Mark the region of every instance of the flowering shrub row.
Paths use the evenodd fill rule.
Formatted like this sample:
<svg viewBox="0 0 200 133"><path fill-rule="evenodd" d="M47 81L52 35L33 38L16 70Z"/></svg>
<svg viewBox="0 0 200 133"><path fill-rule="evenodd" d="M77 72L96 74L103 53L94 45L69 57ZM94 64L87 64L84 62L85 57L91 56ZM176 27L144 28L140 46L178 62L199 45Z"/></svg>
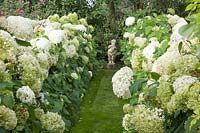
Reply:
<svg viewBox="0 0 200 133"><path fill-rule="evenodd" d="M92 76L92 71L94 71L97 65L96 54L96 45L93 41L91 33L93 31L93 27L87 24L86 19L78 19L77 13L71 13L66 16L59 17L58 15L49 16L48 19L37 21L19 16L0 17L0 54L1 52L0 61L0 132L12 130L17 132L21 131L26 132L56 132L60 133L68 131L69 127L77 120L77 112L82 97L83 97Z"/></svg>
<svg viewBox="0 0 200 133"><path fill-rule="evenodd" d="M132 17L127 18L125 23L127 27L124 37L129 40L123 40L121 44L121 50L124 57L125 64L132 67L122 67L113 77L113 92L120 98L130 98L130 103L124 105L123 109L126 114L123 119L123 125L125 132L153 133L172 132L199 132L199 105L200 107L199 100L200 96L199 93L200 89L199 74L199 54L200 40L192 34L188 37L183 36L180 31L183 31L182 27L188 24L186 20L176 15L155 15L153 16L147 16L136 21L136 18Z"/></svg>

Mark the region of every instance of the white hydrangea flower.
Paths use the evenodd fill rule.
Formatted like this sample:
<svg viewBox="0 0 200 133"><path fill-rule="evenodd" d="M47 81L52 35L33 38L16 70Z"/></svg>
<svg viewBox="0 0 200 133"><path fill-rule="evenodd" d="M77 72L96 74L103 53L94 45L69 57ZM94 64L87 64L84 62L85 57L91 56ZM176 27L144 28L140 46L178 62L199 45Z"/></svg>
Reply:
<svg viewBox="0 0 200 133"><path fill-rule="evenodd" d="M73 72L75 73L71 73L71 77L74 79L78 79L78 77L77 73Z"/></svg>
<svg viewBox="0 0 200 133"><path fill-rule="evenodd" d="M165 53L156 60L155 60L153 65L152 68L152 72L155 72L160 74L161 75L167 75L171 74L172 70L174 69L174 65L177 59L178 59L182 56L176 51L168 51Z"/></svg>
<svg viewBox="0 0 200 133"><path fill-rule="evenodd" d="M86 32L87 30L87 28L83 25L74 25L73 28L74 30L78 30L82 32Z"/></svg>
<svg viewBox="0 0 200 133"><path fill-rule="evenodd" d="M20 99L23 103L33 104L36 103L35 99L35 95L33 91L28 87L30 86L22 86L22 87L18 89L16 93L16 97Z"/></svg>
<svg viewBox="0 0 200 133"><path fill-rule="evenodd" d="M128 67L124 67L122 68L118 71L116 72L112 78L112 81L113 91L116 96L120 98L126 99L131 97L131 94L129 88L131 86L131 82L133 74L133 71Z"/></svg>
<svg viewBox="0 0 200 133"><path fill-rule="evenodd" d="M32 23L28 20L26 19L28 18L24 18L20 16L9 16L7 19L7 29L10 33L14 34L14 36L20 39L24 39L29 40L33 35L33 28Z"/></svg>
<svg viewBox="0 0 200 133"><path fill-rule="evenodd" d="M125 25L128 26L132 26L135 22L135 17L128 17L125 21Z"/></svg>
<svg viewBox="0 0 200 133"><path fill-rule="evenodd" d="M172 15L168 14L167 16L168 20L168 23L173 27L177 22L180 18L178 15Z"/></svg>
<svg viewBox="0 0 200 133"><path fill-rule="evenodd" d="M129 113L124 116L123 120L122 125L126 131L131 132L133 129L140 133L149 133L149 131L153 131L155 133L164 133L164 128L163 124L165 120L163 113L164 111L161 109L156 108L151 110L151 109L146 107L146 106L142 104L138 104L140 105L137 105L132 108L129 109L133 111L128 111Z"/></svg>
<svg viewBox="0 0 200 133"><path fill-rule="evenodd" d="M140 37L135 37L134 41L136 45L140 47L141 48L142 48L147 40L146 38Z"/></svg>
<svg viewBox="0 0 200 133"><path fill-rule="evenodd" d="M143 52L142 52L145 57L149 60L151 60L149 61L153 60L153 55L155 54L153 54L158 46L159 48L160 46L160 44L157 40L157 38L151 38L150 41L151 39L151 43L146 46L143 50Z"/></svg>
<svg viewBox="0 0 200 133"><path fill-rule="evenodd" d="M92 71L88 71L90 75L90 77L93 77L93 75Z"/></svg>
<svg viewBox="0 0 200 133"><path fill-rule="evenodd" d="M125 38L130 38L128 37L132 34L129 32L125 32L123 36Z"/></svg>
<svg viewBox="0 0 200 133"><path fill-rule="evenodd" d="M48 35L49 40L53 43L56 44L60 43L62 40L66 38L65 33L63 30L54 30L50 31L50 33Z"/></svg>
<svg viewBox="0 0 200 133"><path fill-rule="evenodd" d="M51 47L51 44L49 40L43 37L41 38L40 37L37 41L36 40L34 45L34 41L30 41L33 42L31 44L36 47L38 48L36 49L48 51Z"/></svg>
<svg viewBox="0 0 200 133"><path fill-rule="evenodd" d="M63 45L64 50L65 49L67 57L71 58L75 56L76 54L77 56L76 47L73 45Z"/></svg>
<svg viewBox="0 0 200 133"><path fill-rule="evenodd" d="M176 79L173 84L173 88L175 92L176 90L176 92L181 91L182 88L186 86L188 86L195 82L198 82L198 79L195 77L194 77L187 75L183 75L177 78Z"/></svg>

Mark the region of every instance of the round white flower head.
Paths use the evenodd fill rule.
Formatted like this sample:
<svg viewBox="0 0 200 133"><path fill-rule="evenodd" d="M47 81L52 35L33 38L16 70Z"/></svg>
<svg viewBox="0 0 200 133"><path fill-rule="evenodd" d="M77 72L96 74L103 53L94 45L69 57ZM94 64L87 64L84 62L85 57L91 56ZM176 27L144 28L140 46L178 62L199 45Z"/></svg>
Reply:
<svg viewBox="0 0 200 133"><path fill-rule="evenodd" d="M155 72L160 74L161 75L167 75L171 74L174 69L175 69L174 66L175 62L182 56L176 51L172 51L168 52L168 51L161 56L155 61L154 62L154 63L152 67L152 72Z"/></svg>
<svg viewBox="0 0 200 133"><path fill-rule="evenodd" d="M71 58L75 56L76 54L77 56L76 47L73 45L63 45L64 50L65 49L67 57Z"/></svg>
<svg viewBox="0 0 200 133"><path fill-rule="evenodd" d="M82 32L86 32L87 30L87 28L83 25L74 25L73 28L74 30L78 30Z"/></svg>
<svg viewBox="0 0 200 133"><path fill-rule="evenodd" d="M130 38L128 37L132 34L129 32L125 32L123 36L125 38Z"/></svg>
<svg viewBox="0 0 200 133"><path fill-rule="evenodd" d="M65 37L65 32L62 30L54 30L50 31L50 33L48 35L49 40L53 43L56 44L60 43L66 36Z"/></svg>
<svg viewBox="0 0 200 133"><path fill-rule="evenodd" d="M190 91L191 86L192 85L196 83L200 83L199 82L196 77L186 76L188 75L185 75L178 77L174 82L173 84L174 94L172 95L170 100L167 104L167 109L169 113L173 113L174 112L183 110L182 111L184 112L188 110L187 105L186 105L188 101L190 98L189 96L188 98L189 92L193 90L191 89ZM194 101L193 102L194 104Z"/></svg>
<svg viewBox="0 0 200 133"><path fill-rule="evenodd" d="M35 44L38 49L48 51L51 47L50 41L47 39L43 37L41 38L39 38L36 42L36 44Z"/></svg>
<svg viewBox="0 0 200 133"><path fill-rule="evenodd" d="M136 45L140 47L141 48L142 48L147 40L146 38L139 37L135 37L134 41Z"/></svg>
<svg viewBox="0 0 200 133"><path fill-rule="evenodd" d="M146 46L143 50L143 52L142 52L145 57L149 60L152 61L153 59L153 53L155 52L156 48L160 46L160 44L157 40L157 38L151 38L150 41L151 39L151 43Z"/></svg>
<svg viewBox="0 0 200 133"><path fill-rule="evenodd" d="M182 88L186 86L190 86L192 83L197 82L198 82L198 79L195 77L189 76L187 75L183 75L179 77L174 81L173 86L174 91L179 92L177 91L181 91Z"/></svg>
<svg viewBox="0 0 200 133"><path fill-rule="evenodd" d="M35 99L35 95L33 91L28 87L30 86L22 86L22 87L18 89L16 93L16 97L20 99L23 103L33 104L36 103Z"/></svg>
<svg viewBox="0 0 200 133"><path fill-rule="evenodd" d="M125 130L130 131L134 130L133 129L140 133L149 133L149 131L153 131L155 133L164 133L164 128L163 124L165 120L162 109L155 108L151 110L151 109L146 107L146 106L142 104L134 106L132 109L131 113L125 115L123 119L123 123L122 124Z"/></svg>
<svg viewBox="0 0 200 133"><path fill-rule="evenodd" d="M78 77L77 73L73 72L75 73L71 73L71 77L74 79L78 79Z"/></svg>
<svg viewBox="0 0 200 133"><path fill-rule="evenodd" d="M116 96L120 98L126 99L131 97L131 94L129 88L131 86L131 82L133 78L132 75L133 77L133 71L128 67L124 67L122 68L118 71L116 72L112 78L112 81L113 91Z"/></svg>
<svg viewBox="0 0 200 133"><path fill-rule="evenodd" d="M24 39L29 40L33 35L33 27L31 21L30 21L26 18L24 18L20 16L9 16L7 19L7 29L10 33L14 34L14 36L20 39Z"/></svg>
<svg viewBox="0 0 200 133"><path fill-rule="evenodd" d="M8 130L12 130L16 127L17 123L17 119L15 111L12 110L8 108L3 105L1 105L0 108L0 126L3 127Z"/></svg>
<svg viewBox="0 0 200 133"><path fill-rule="evenodd" d="M125 21L125 25L128 26L132 26L135 22L135 17L128 17Z"/></svg>
<svg viewBox="0 0 200 133"><path fill-rule="evenodd" d="M63 121L61 116L57 113L50 112L46 112L48 113L42 115L40 119L42 126L42 127L48 131L56 133L63 133L65 129L65 125L64 121Z"/></svg>
<svg viewBox="0 0 200 133"><path fill-rule="evenodd" d="M172 15L168 14L167 17L168 19L168 23L172 26L174 26L180 18L178 15Z"/></svg>

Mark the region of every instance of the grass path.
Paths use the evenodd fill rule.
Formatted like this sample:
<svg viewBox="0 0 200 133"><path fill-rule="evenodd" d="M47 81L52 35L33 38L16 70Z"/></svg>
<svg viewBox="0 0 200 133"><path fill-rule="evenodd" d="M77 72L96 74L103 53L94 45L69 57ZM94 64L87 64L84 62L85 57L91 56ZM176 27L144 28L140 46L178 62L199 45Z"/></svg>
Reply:
<svg viewBox="0 0 200 133"><path fill-rule="evenodd" d="M121 124L123 115L122 108L125 101L119 99L113 94L112 89L112 85L111 80L113 75L115 71L113 70L107 70L103 69L105 70L100 70L95 77L91 82L89 90L88 90L83 102L81 106L80 121L74 126L70 132L71 133L122 133L122 129Z"/></svg>

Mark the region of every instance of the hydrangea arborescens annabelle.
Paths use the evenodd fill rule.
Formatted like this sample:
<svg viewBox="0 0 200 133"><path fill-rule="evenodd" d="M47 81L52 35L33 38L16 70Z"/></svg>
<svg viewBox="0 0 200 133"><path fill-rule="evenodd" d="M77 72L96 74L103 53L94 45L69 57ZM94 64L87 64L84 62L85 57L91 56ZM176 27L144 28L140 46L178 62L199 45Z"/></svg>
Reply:
<svg viewBox="0 0 200 133"><path fill-rule="evenodd" d="M36 103L35 95L33 91L28 87L30 86L22 86L22 87L18 89L16 93L16 97L20 99L23 103L33 104Z"/></svg>
<svg viewBox="0 0 200 133"><path fill-rule="evenodd" d="M113 91L116 96L120 98L126 99L131 97L131 94L129 88L131 86L131 82L133 78L133 72L130 68L126 66L126 67L121 68L120 70L116 72L112 78L112 81Z"/></svg>
<svg viewBox="0 0 200 133"><path fill-rule="evenodd" d="M30 42L33 47L37 47L37 49L42 50L49 51L50 47L51 49L51 44L49 40L46 38L42 37L38 39L34 39L30 41Z"/></svg>
<svg viewBox="0 0 200 133"><path fill-rule="evenodd" d="M62 30L54 30L50 31L50 33L48 35L49 40L53 43L56 44L60 43L65 37L66 39L65 32Z"/></svg>
<svg viewBox="0 0 200 133"><path fill-rule="evenodd" d="M32 38L33 34L33 26L31 22L31 20L30 20L27 18L26 18L19 16L9 16L7 19L7 29L10 33L14 34L14 36L20 39L24 39L28 40Z"/></svg>
<svg viewBox="0 0 200 133"><path fill-rule="evenodd" d="M12 110L8 108L3 105L1 105L0 108L0 127L3 127L8 130L12 130L16 127L17 123L17 120L16 113Z"/></svg>
<svg viewBox="0 0 200 133"><path fill-rule="evenodd" d="M152 68L152 72L155 72L160 74L161 75L167 75L172 74L172 73L175 68L175 62L182 56L176 51L172 51L168 52L168 51L165 53L156 60L155 60L153 65Z"/></svg>
<svg viewBox="0 0 200 133"><path fill-rule="evenodd" d="M132 26L135 22L135 17L128 17L127 19L126 17L125 24L127 26Z"/></svg>
<svg viewBox="0 0 200 133"><path fill-rule="evenodd" d="M166 75L164 75L160 77L159 80L159 86L158 86L156 99L158 102L159 103L160 103L162 108L166 109L167 108L167 104L170 100L172 95L173 95L173 89L170 82L169 81L170 76Z"/></svg>
<svg viewBox="0 0 200 133"><path fill-rule="evenodd" d="M71 77L74 79L78 79L78 77L77 73L73 72L75 73L71 73Z"/></svg>
<svg viewBox="0 0 200 133"><path fill-rule="evenodd" d="M185 55L178 59L175 63L176 74L178 75L183 74L189 74L193 71L195 71L196 67L199 62L199 59L195 56L190 54L186 54L188 55Z"/></svg>
<svg viewBox="0 0 200 133"><path fill-rule="evenodd" d="M32 52L27 50L27 52L25 52L21 55L19 57L19 63L21 64L19 64L23 69L21 78L23 83L29 86L34 92L34 93L39 94L40 91L42 86L42 82L46 77L43 76L44 73L43 72L41 68L38 60Z"/></svg>
<svg viewBox="0 0 200 133"><path fill-rule="evenodd" d="M67 57L71 58L77 55L76 48L74 45L63 45L64 50L65 49Z"/></svg>
<svg viewBox="0 0 200 133"><path fill-rule="evenodd" d="M187 107L195 111L200 109L200 103L199 105L200 99L200 94L199 96L200 88L200 82L195 82L195 84L194 82L192 86L190 86L190 87L187 94L188 96Z"/></svg>
<svg viewBox="0 0 200 133"><path fill-rule="evenodd" d="M142 103L141 105L137 105L131 108L133 110L128 112L130 112L130 113L125 115L123 119L123 123L122 124L125 130L130 132L134 130L135 130L139 133L164 133L164 128L163 124L165 120L164 118L163 111L164 110L156 108L152 110L151 110L144 105Z"/></svg>
<svg viewBox="0 0 200 133"><path fill-rule="evenodd" d="M50 132L59 133L63 133L65 129L65 125L64 121L63 121L61 116L57 113L50 112L46 112L48 113L42 115L40 118L41 124L42 124L42 128L43 128Z"/></svg>
<svg viewBox="0 0 200 133"><path fill-rule="evenodd" d="M140 71L142 68L142 64L143 58L142 51L139 49L135 49L132 51L131 64L132 68L137 71Z"/></svg>
<svg viewBox="0 0 200 133"><path fill-rule="evenodd" d="M144 48L142 54L143 52L144 57L151 61L152 59L153 61L153 56L155 51L157 47L160 47L160 44L157 40L157 38L152 38L150 39L151 43L149 44Z"/></svg>
<svg viewBox="0 0 200 133"><path fill-rule="evenodd" d="M14 62L16 61L17 47L18 46L14 39L13 38L8 32L1 30L0 31L0 54L1 52L0 60L8 60Z"/></svg>
<svg viewBox="0 0 200 133"><path fill-rule="evenodd" d="M182 76L181 76L177 78L176 79L173 83L174 94L172 96L170 100L167 104L167 109L169 113L171 113L182 110L183 111L187 111L188 109L186 103L187 105L188 97L188 91L190 87L194 82L198 82L197 78L196 77L186 76L188 75L184 75Z"/></svg>
<svg viewBox="0 0 200 133"><path fill-rule="evenodd" d="M135 44L141 48L144 47L145 43L147 40L146 38L140 37L135 37L134 40Z"/></svg>

